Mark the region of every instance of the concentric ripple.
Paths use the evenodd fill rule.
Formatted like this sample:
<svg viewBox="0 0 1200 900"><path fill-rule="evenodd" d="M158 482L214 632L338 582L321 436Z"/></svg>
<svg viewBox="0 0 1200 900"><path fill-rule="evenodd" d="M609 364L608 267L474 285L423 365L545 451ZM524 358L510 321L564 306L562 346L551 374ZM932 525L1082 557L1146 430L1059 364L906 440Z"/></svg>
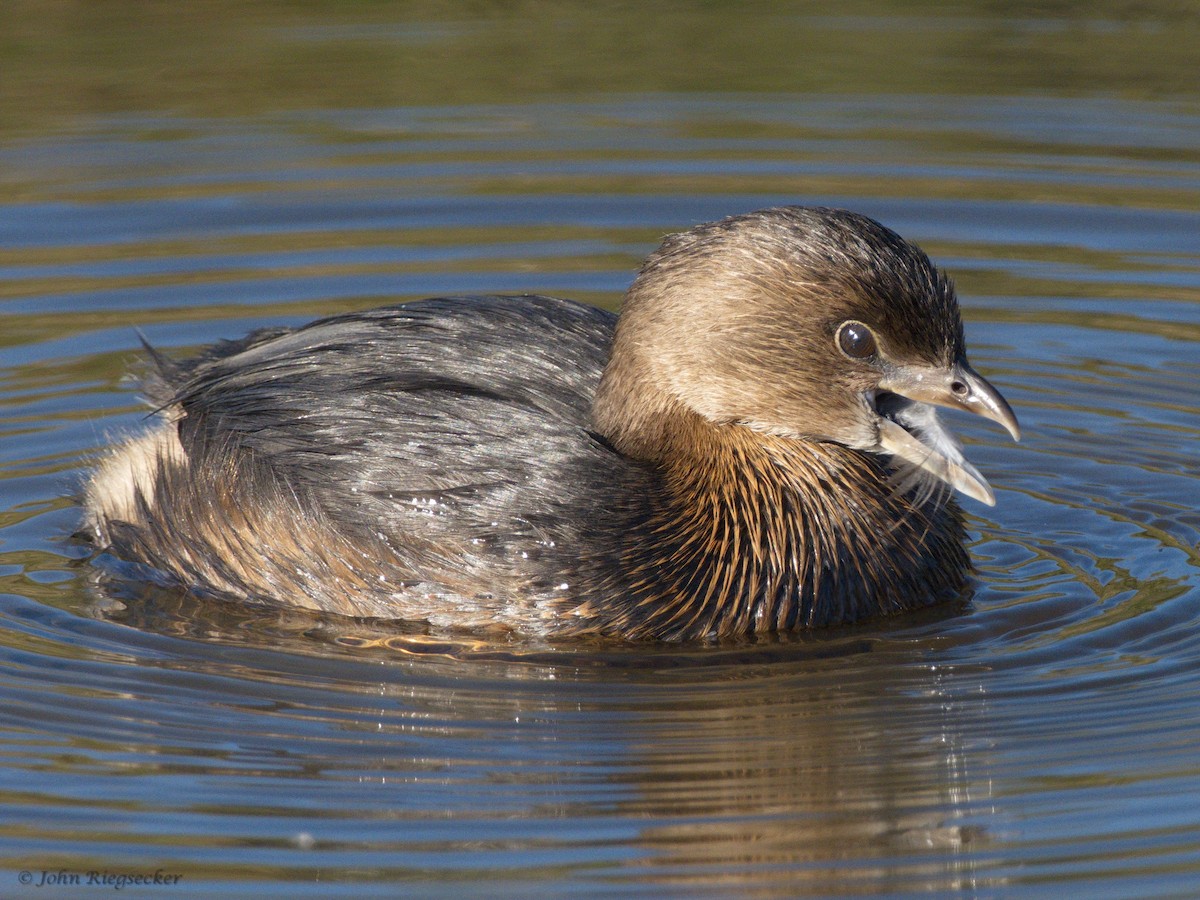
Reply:
<svg viewBox="0 0 1200 900"><path fill-rule="evenodd" d="M0 158L26 185L0 219L4 361L0 376L0 693L0 843L7 859L0 895L16 890L18 872L165 871L182 876L172 895L326 894L331 883L360 894L793 896L800 894L1186 894L1200 876L1200 390L1200 188L1194 176L1200 119L1172 105L895 98L828 100L652 96L603 103L344 111L251 124L119 121L54 147L0 146ZM766 204L799 200L860 208L917 240L957 277L974 364L1013 402L1026 436L1018 446L987 423L951 417L972 461L997 489L997 507L969 506L978 583L960 607L851 630L707 647L506 641L243 608L107 577L70 538L79 516L71 494L91 454L145 418L124 375L136 357L137 330L172 350L339 310L437 293L543 291L615 306L641 257L665 230ZM1109 125L1134 114L1144 144L1125 148Z"/></svg>

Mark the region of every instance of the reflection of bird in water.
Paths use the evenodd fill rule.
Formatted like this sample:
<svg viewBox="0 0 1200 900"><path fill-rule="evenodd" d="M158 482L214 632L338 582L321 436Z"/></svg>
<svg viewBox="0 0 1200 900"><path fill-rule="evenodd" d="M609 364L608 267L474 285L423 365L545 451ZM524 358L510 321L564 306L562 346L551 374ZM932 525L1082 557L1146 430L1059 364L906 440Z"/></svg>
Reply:
<svg viewBox="0 0 1200 900"><path fill-rule="evenodd" d="M968 572L960 514L949 487L990 503L992 492L938 421L931 403L971 411L1019 432L1006 401L967 364L953 287L920 250L870 219L842 211L786 207L730 218L672 236L648 259L626 296L619 323L603 310L545 297L438 299L322 319L296 330L261 331L177 364L160 359L146 392L165 412L160 427L121 446L102 463L87 488L87 530L99 544L187 585L236 597L355 615L425 620L439 626L496 626L543 633L601 632L632 637L688 638L807 628L921 607L959 594Z"/></svg>

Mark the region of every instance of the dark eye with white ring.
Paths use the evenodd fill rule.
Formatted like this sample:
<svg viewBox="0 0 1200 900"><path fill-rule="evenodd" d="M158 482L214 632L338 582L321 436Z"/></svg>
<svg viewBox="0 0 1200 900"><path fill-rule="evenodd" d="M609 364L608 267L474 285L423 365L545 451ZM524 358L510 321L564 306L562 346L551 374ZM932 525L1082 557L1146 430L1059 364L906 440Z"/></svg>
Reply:
<svg viewBox="0 0 1200 900"><path fill-rule="evenodd" d="M849 358L859 360L869 359L877 354L877 347L874 335L866 325L854 320L849 320L840 325L836 334L836 342L841 352Z"/></svg>

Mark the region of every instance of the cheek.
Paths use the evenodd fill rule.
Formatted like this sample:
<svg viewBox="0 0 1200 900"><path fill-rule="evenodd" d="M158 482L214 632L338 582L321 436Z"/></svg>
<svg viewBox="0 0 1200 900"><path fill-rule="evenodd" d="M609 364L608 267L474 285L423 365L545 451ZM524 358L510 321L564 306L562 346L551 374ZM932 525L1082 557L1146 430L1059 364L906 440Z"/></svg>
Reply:
<svg viewBox="0 0 1200 900"><path fill-rule="evenodd" d="M824 395L790 402L776 413L786 429L794 434L816 440L831 441L855 448L874 446L877 441L877 432L874 422L874 415L860 396L836 391L826 391Z"/></svg>
<svg viewBox="0 0 1200 900"><path fill-rule="evenodd" d="M846 381L845 372L831 371L828 360L800 358L795 352L785 353L775 347L771 352L727 354L709 357L709 365L701 368L692 364L667 367L672 377L672 393L686 405L716 425L739 421L763 433L836 442L858 448L873 446L878 441L873 414L863 398L863 389Z"/></svg>
<svg viewBox="0 0 1200 900"><path fill-rule="evenodd" d="M874 415L860 394L829 386L818 390L800 391L784 386L775 386L742 398L740 415L728 417L744 422L757 430L782 436L834 442L860 449L874 446L878 442Z"/></svg>

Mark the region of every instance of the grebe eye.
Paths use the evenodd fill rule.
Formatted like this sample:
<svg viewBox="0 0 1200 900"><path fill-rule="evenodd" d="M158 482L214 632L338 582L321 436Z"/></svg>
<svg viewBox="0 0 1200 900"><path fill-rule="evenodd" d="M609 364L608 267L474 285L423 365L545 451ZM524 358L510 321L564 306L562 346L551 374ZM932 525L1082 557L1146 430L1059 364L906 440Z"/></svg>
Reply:
<svg viewBox="0 0 1200 900"><path fill-rule="evenodd" d="M874 335L868 327L861 322L850 320L842 324L837 331L836 340L839 348L843 354L852 359L864 360L876 355L877 347Z"/></svg>

